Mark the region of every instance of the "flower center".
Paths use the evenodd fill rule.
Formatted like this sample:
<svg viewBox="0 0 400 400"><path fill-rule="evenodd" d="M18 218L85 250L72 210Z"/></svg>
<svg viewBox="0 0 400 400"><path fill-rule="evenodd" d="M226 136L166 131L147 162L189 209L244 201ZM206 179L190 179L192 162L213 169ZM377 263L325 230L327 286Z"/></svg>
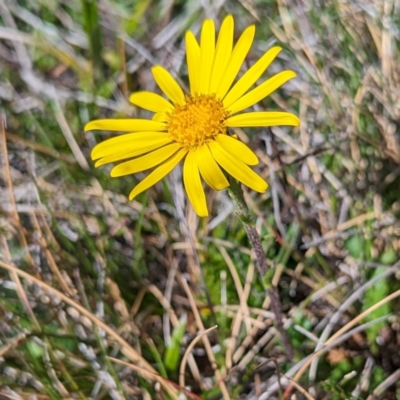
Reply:
<svg viewBox="0 0 400 400"><path fill-rule="evenodd" d="M217 99L214 94L196 94L191 96L186 96L186 103L183 105L176 105L174 111L169 114L168 127L168 131L174 140L182 145L182 147L191 148L195 148L214 138L217 134L225 134L227 130L225 125L225 121L229 114L224 108L221 100Z"/></svg>

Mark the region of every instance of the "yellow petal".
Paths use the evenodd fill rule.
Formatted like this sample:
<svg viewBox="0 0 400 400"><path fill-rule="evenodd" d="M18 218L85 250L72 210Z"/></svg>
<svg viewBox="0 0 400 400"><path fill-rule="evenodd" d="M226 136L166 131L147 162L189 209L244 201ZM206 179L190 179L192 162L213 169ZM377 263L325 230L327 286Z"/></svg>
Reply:
<svg viewBox="0 0 400 400"><path fill-rule="evenodd" d="M134 133L125 134L108 139L98 144L92 149L91 156L92 160L111 155L114 153L129 152L136 150L138 148L145 148L155 142L162 140L172 141L170 135L165 132L138 132Z"/></svg>
<svg viewBox="0 0 400 400"><path fill-rule="evenodd" d="M229 59L227 67L225 72L222 77L221 81L218 87L216 94L218 98L223 99L231 86L239 71L246 57L254 39L255 29L254 24L245 29L234 48L232 53Z"/></svg>
<svg viewBox="0 0 400 400"><path fill-rule="evenodd" d="M269 95L290 79L296 77L296 73L292 71L282 71L269 79L237 100L237 101L227 108L231 115L243 110L255 104Z"/></svg>
<svg viewBox="0 0 400 400"><path fill-rule="evenodd" d="M280 47L273 47L266 52L238 81L229 92L226 96L223 101L224 107L227 108L239 99L244 93L248 91L253 84L257 81L269 66L279 53L283 49Z"/></svg>
<svg viewBox="0 0 400 400"><path fill-rule="evenodd" d="M216 137L216 141L229 153L234 157L248 165L257 165L259 161L258 158L250 148L242 142L228 135L221 134Z"/></svg>
<svg viewBox="0 0 400 400"><path fill-rule="evenodd" d="M208 145L214 158L220 165L228 173L236 179L252 189L258 192L262 193L266 191L269 185L257 174L249 167L245 164L234 157L224 150L218 143L214 141L210 141Z"/></svg>
<svg viewBox="0 0 400 400"><path fill-rule="evenodd" d="M131 192L129 196L129 200L131 200L144 191L155 184L163 178L174 169L174 168L182 159L186 155L187 151L186 149L182 149L173 156L166 161L160 166L153 171L134 188Z"/></svg>
<svg viewBox="0 0 400 400"><path fill-rule="evenodd" d="M173 111L174 106L161 96L155 93L150 92L146 91L139 92L132 93L129 99L131 103L140 107L147 110L155 112L164 112L164 113Z"/></svg>
<svg viewBox="0 0 400 400"><path fill-rule="evenodd" d="M132 174L146 170L154 167L160 164L173 155L181 146L179 143L173 143L171 144L160 148L145 155L126 162L124 162L114 167L111 171L110 176L113 177L117 177Z"/></svg>
<svg viewBox="0 0 400 400"><path fill-rule="evenodd" d="M196 155L194 151L190 151L187 156L185 160L183 171L183 178L186 191L189 199L194 209L199 216L203 217L208 216L208 212L205 194L203 189L201 180L199 170L196 159Z"/></svg>
<svg viewBox="0 0 400 400"><path fill-rule="evenodd" d="M185 102L185 98L184 94L182 90L178 84L172 76L167 70L160 66L154 66L152 69L153 76L156 82L160 88L173 103L183 105Z"/></svg>
<svg viewBox="0 0 400 400"><path fill-rule="evenodd" d="M155 114L154 114L152 118L153 121L166 122L169 120L169 116L165 113L163 112L159 112Z"/></svg>
<svg viewBox="0 0 400 400"><path fill-rule="evenodd" d="M199 92L205 94L209 93L209 89L211 72L214 58L215 48L215 26L213 20L206 20L203 24L201 35L200 50L200 73L199 88Z"/></svg>
<svg viewBox="0 0 400 400"><path fill-rule="evenodd" d="M228 118L225 122L227 127L245 127L268 126L281 126L285 125L292 126L297 126L301 123L299 119L296 115L286 112L267 111L265 112L254 112L244 113Z"/></svg>
<svg viewBox="0 0 400 400"><path fill-rule="evenodd" d="M186 46L186 55L188 71L190 86L190 90L192 95L199 92L199 76L198 71L199 73L200 57L200 48L195 37L191 31L187 31L185 36Z"/></svg>
<svg viewBox="0 0 400 400"><path fill-rule="evenodd" d="M230 58L232 52L234 31L234 20L232 15L228 15L224 20L221 27L218 37L215 54L211 76L211 80L210 84L209 93L216 93L219 84L224 74Z"/></svg>
<svg viewBox="0 0 400 400"><path fill-rule="evenodd" d="M214 190L220 190L228 187L229 183L224 174L215 160L212 155L207 145L204 145L197 148L196 153L196 159L201 175L206 183Z"/></svg>
<svg viewBox="0 0 400 400"><path fill-rule="evenodd" d="M144 154L157 149L167 144L171 143L172 139L168 135L164 135L164 137L154 141L149 142L145 142L136 146L133 150L129 151L126 149L101 158L94 164L96 168L103 165L143 155Z"/></svg>
<svg viewBox="0 0 400 400"><path fill-rule="evenodd" d="M85 132L92 130L119 131L124 132L147 131L162 131L166 129L165 123L144 119L98 119L90 122L86 124L84 128Z"/></svg>

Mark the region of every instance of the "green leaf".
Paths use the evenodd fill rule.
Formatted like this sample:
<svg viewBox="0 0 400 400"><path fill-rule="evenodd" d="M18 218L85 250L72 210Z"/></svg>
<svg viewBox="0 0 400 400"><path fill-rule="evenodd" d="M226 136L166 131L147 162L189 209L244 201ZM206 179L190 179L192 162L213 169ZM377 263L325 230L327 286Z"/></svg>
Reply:
<svg viewBox="0 0 400 400"><path fill-rule="evenodd" d="M386 298L389 292L389 285L387 279L385 278L379 280L365 292L363 304L363 310L366 310L383 299ZM377 354L379 350L376 341L377 338L381 329L386 325L385 322L380 322L369 327L366 331L367 337L372 353ZM389 303L386 303L369 314L365 319L365 321L371 321L387 315L391 312ZM386 271L386 267L380 267L375 270L373 276L370 278L372 279L380 275Z"/></svg>
<svg viewBox="0 0 400 400"><path fill-rule="evenodd" d="M95 0L81 0L82 6L82 11L84 19L84 25L85 29L88 39L93 65L94 73L96 77L100 80L102 76L101 69L102 71L102 60L101 55L103 46L102 45L102 33L100 24L100 20L98 6L98 2Z"/></svg>
<svg viewBox="0 0 400 400"><path fill-rule="evenodd" d="M386 250L382 253L380 257L380 261L382 264L389 265L393 264L398 260L396 251L392 248L390 246L390 248Z"/></svg>
<svg viewBox="0 0 400 400"><path fill-rule="evenodd" d="M170 344L167 347L166 352L164 358L164 363L167 369L174 372L177 368L180 359L180 355L181 341L184 335L186 328L186 314L180 318L180 321L173 331Z"/></svg>
<svg viewBox="0 0 400 400"><path fill-rule="evenodd" d="M355 235L350 237L350 238L346 240L345 245L346 248L349 252L352 257L356 259L362 259L364 254L365 244L364 238L358 235Z"/></svg>
<svg viewBox="0 0 400 400"><path fill-rule="evenodd" d="M43 355L43 348L36 343L32 341L28 341L26 344L27 349L30 354L32 358L41 358Z"/></svg>
<svg viewBox="0 0 400 400"><path fill-rule="evenodd" d="M265 288L268 289L272 287L272 281L276 271L276 267L275 266L269 268L264 276L263 278L262 276L263 283Z"/></svg>

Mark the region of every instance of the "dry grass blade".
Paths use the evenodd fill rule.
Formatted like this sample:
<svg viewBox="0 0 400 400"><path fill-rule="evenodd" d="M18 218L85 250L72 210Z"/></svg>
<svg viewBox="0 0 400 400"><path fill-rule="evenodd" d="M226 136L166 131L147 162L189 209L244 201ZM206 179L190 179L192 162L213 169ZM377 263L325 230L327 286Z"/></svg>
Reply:
<svg viewBox="0 0 400 400"><path fill-rule="evenodd" d="M85 170L89 170L89 166L88 162L81 149L77 143L72 132L65 116L58 98L54 90L54 111L56 119L64 136L74 155L81 168Z"/></svg>
<svg viewBox="0 0 400 400"><path fill-rule="evenodd" d="M26 334L25 333L21 333L10 341L7 344L0 348L0 357L2 357L9 351L15 347L18 346L18 343L26 338Z"/></svg>
<svg viewBox="0 0 400 400"><path fill-rule="evenodd" d="M248 355L241 360L243 354L246 352L246 348L252 343L259 331L259 328L255 323L252 330L244 339L239 347L236 351L233 356L233 363L235 364L241 361L241 366L246 366L247 362L249 362L254 355L253 348L248 354ZM265 312L260 315L258 315L257 320L260 321L264 320L264 318L269 318L273 320L275 316L271 312L268 316ZM262 309L268 309L270 304L270 300L268 296L266 296L262 305ZM275 334L275 330L271 328L271 331L266 333L260 340L261 342L265 336L269 341L271 337ZM256 344L254 348L258 345Z"/></svg>
<svg viewBox="0 0 400 400"><path fill-rule="evenodd" d="M175 387L191 398L197 400L201 400L201 397L200 397L193 393L188 390L183 386L178 385L171 381L162 377L161 376L156 374L152 374L147 371L145 372L158 380L163 380L167 382ZM119 364L124 365L139 372L140 372L141 369L134 365L120 360L113 357L107 357L114 362ZM180 399L180 397L174 397L174 399ZM212 329L214 328L209 328Z"/></svg>
<svg viewBox="0 0 400 400"><path fill-rule="evenodd" d="M16 291L21 302L27 313L30 317L36 330L40 331L40 325L34 313L30 304L26 293L22 285L18 275L13 270L10 274L16 286ZM4 250L6 260L11 263L11 255L6 241L4 237L1 238L1 243Z"/></svg>
<svg viewBox="0 0 400 400"><path fill-rule="evenodd" d="M179 386L175 384L171 381L167 379L164 378L155 372L149 371L130 363L125 362L121 360L117 359L113 357L108 357L110 360L118 364L120 364L128 367L138 372L144 376L148 378L152 378L160 383L164 381L164 385L171 385L176 387L181 390L184 390L184 388L179 388ZM171 394L173 398L174 399L178 400L180 398L174 393L172 394Z"/></svg>
<svg viewBox="0 0 400 400"><path fill-rule="evenodd" d="M292 380L298 382L304 373L310 365L314 358L318 357L321 353L337 339L358 323L360 321L364 318L370 314L375 310L385 304L400 296L400 289L393 293L369 308L354 318L331 337L320 350L318 350L314 353L312 355L297 373ZM286 392L286 393L290 393L291 387L290 385Z"/></svg>
<svg viewBox="0 0 400 400"><path fill-rule="evenodd" d="M13 186L11 178L6 139L5 126L4 116L0 114L0 126L1 142L3 157L4 166L3 170L4 176L7 186L9 199L11 206L13 220L16 228L18 232L19 238L21 245L24 249L28 249L28 245L26 237L20 219L17 209L14 195ZM39 276L35 268L33 259L29 251L26 252L27 260L34 273L37 278Z"/></svg>
<svg viewBox="0 0 400 400"><path fill-rule="evenodd" d="M304 358L299 362L292 367L289 371L282 375L282 385L287 385L288 387L285 392L287 397L291 392L294 386L294 382L292 385L290 382L295 374L299 371L311 360L317 355L320 356L326 353L333 348L341 344L346 341L354 335L365 330L370 327L385 320L389 316L385 316L368 322L361 325L349 331L338 338L333 342L319 350L318 354L315 352L308 356ZM271 384L267 387L265 391L257 400L268 400L272 394L276 392L279 388L279 384L276 382Z"/></svg>
<svg viewBox="0 0 400 400"><path fill-rule="evenodd" d="M316 398L314 397L303 388L299 383L294 380L290 378L286 378L290 381L289 382L293 384L293 385L297 390L300 393L308 400L316 400ZM285 375L281 374L282 377L285 377L283 376Z"/></svg>
<svg viewBox="0 0 400 400"><path fill-rule="evenodd" d="M73 291L68 285L62 275L56 263L52 254L48 248L46 241L44 237L35 213L30 214L33 226L38 234L40 246L42 247L49 266L52 272L57 279L63 292L68 295L72 295Z"/></svg>
<svg viewBox="0 0 400 400"><path fill-rule="evenodd" d="M150 293L152 293L162 306L169 318L173 327L177 327L179 324L179 320L174 311L169 301L168 300L155 285L149 285L147 289ZM189 366L191 370L193 376L201 388L205 389L205 386L195 360L192 354L189 354L188 359Z"/></svg>
<svg viewBox="0 0 400 400"><path fill-rule="evenodd" d="M103 329L112 339L121 346L122 353L132 361L142 366L143 370L157 375L156 372L150 364L130 345L110 327L94 315L79 304L65 295L61 292L38 279L23 271L19 270L15 267L0 260L0 267L12 273L16 273L19 277L36 284L44 290L49 292L60 298L60 299L74 308L81 314L88 318L91 321L99 328ZM174 396L176 395L175 390L163 380L159 382L163 385L170 395Z"/></svg>
<svg viewBox="0 0 400 400"><path fill-rule="evenodd" d="M61 160L67 163L73 164L77 162L75 158L71 156L66 154L62 154L52 149L38 143L28 140L24 139L17 135L6 131L7 140L18 144L22 144L27 147L30 148L39 153L45 154L57 159Z"/></svg>
<svg viewBox="0 0 400 400"><path fill-rule="evenodd" d="M279 385L305 400L329 398L395 398L399 376L400 316L396 313L400 287L398 261L400 250L400 142L398 133L400 117L399 0L358 0L180 1L176 0L121 2L0 0L0 103L8 125L0 133L0 315L1 397L76 398L169 398L232 397L248 400L282 398ZM284 48L248 92L281 71L292 70L298 75L248 111L280 110L298 115L300 127L271 127L270 133L254 127L228 130L255 152L260 163L250 167L270 184L265 194L245 190L245 200L256 219L255 224L274 285L282 298L288 336L296 348L296 361L284 357L269 299L256 281L247 238L235 215L227 191L205 187L209 218L198 218L187 201L180 168L130 203L126 195L147 173L111 180L108 167L92 169L89 153L97 143L119 133L101 131L82 133L88 120L108 118L150 118L149 112L127 102L130 92L147 91L160 93L150 68L157 63L167 69L188 94L185 31L190 28L200 45L209 36L200 28L205 18L213 19L217 34L227 13L234 17L234 46L246 26L256 25L256 36L233 85L274 45ZM283 373L270 368L255 368L270 358L276 358ZM175 333L195 340L177 344ZM179 352L184 358L178 369Z"/></svg>
<svg viewBox="0 0 400 400"><path fill-rule="evenodd" d="M218 368L214 354L209 340L208 339L207 335L203 335L202 338L204 345L206 353L213 369L216 381L219 386L223 396L224 400L230 400L230 397L224 381L222 376ZM189 300L194 317L198 328L201 332L205 330L201 317L198 310L192 293L185 279L181 278L180 282L183 287L186 294Z"/></svg>
<svg viewBox="0 0 400 400"><path fill-rule="evenodd" d="M214 326L210 328L209 328L204 331L199 333L192 341L186 349L181 361L179 372L179 383L182 388L186 387L185 386L185 374L186 366L190 353L199 340L205 335L206 335L210 332L218 327L219 326Z"/></svg>
<svg viewBox="0 0 400 400"><path fill-rule="evenodd" d="M273 339L277 332L275 328L271 327L264 335L260 337L251 349L243 356L238 364L238 365L241 370L245 370L246 368L254 359L261 351L262 348ZM242 351L243 353L245 347L242 344L243 348Z"/></svg>
<svg viewBox="0 0 400 400"><path fill-rule="evenodd" d="M387 378L379 385L374 389L373 394L372 396L369 396L367 400L374 400L375 398L374 396L381 397L389 387L399 382L400 380L400 369L396 371Z"/></svg>
<svg viewBox="0 0 400 400"><path fill-rule="evenodd" d="M17 228L22 245L26 245L26 239L24 234L16 207L10 171L10 164L9 166L6 138L4 117L0 114L0 132L4 166L3 165L4 180L6 181L13 217L17 225ZM36 329L40 330L40 325L35 316L29 303L27 296L18 276L15 271L11 271L11 276L16 285L18 295L24 307L31 319ZM11 255L4 235L1 239L2 244L5 254L5 259L9 262L11 262ZM28 257L30 257L30 253L28 253ZM28 259L33 262L31 258Z"/></svg>
<svg viewBox="0 0 400 400"><path fill-rule="evenodd" d="M235 284L236 291L240 300L240 311L236 315L233 322L231 336L228 342L226 354L226 362L225 362L227 369L232 368L232 359L236 344L236 342L242 322L244 322L248 333L251 331L252 327L249 319L250 315L247 303L250 288L249 284L253 278L254 268L252 263L248 270L248 274L251 278L246 279L247 285L247 291L245 292L243 288L237 271L232 261L224 247L218 245L218 248L228 267Z"/></svg>
<svg viewBox="0 0 400 400"><path fill-rule="evenodd" d="M338 308L334 314L329 318L329 322L320 336L316 347L315 351L319 350L323 346L329 335L335 324L339 322L341 316L354 302L360 298L360 297L367 289L386 277L390 276L398 271L399 267L399 263L390 268L382 274L368 281L351 294ZM318 362L318 358L315 358L312 362L310 370L310 378L312 382L315 378L317 369Z"/></svg>

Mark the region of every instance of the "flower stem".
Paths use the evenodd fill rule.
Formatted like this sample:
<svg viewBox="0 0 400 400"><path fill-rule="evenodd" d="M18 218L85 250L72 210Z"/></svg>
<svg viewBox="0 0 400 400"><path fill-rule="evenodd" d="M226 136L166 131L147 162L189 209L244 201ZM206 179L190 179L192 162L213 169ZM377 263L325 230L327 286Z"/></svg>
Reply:
<svg viewBox="0 0 400 400"><path fill-rule="evenodd" d="M279 333L288 358L293 359L293 349L288 336L284 328L281 308L281 304L277 288L272 285L272 280L267 273L267 267L266 256L262 247L260 236L255 228L253 219L249 209L245 201L242 189L239 182L233 179L230 179L229 193L235 205L235 212L243 224L256 257L256 264L266 292L270 299L271 309L275 316L276 324Z"/></svg>

